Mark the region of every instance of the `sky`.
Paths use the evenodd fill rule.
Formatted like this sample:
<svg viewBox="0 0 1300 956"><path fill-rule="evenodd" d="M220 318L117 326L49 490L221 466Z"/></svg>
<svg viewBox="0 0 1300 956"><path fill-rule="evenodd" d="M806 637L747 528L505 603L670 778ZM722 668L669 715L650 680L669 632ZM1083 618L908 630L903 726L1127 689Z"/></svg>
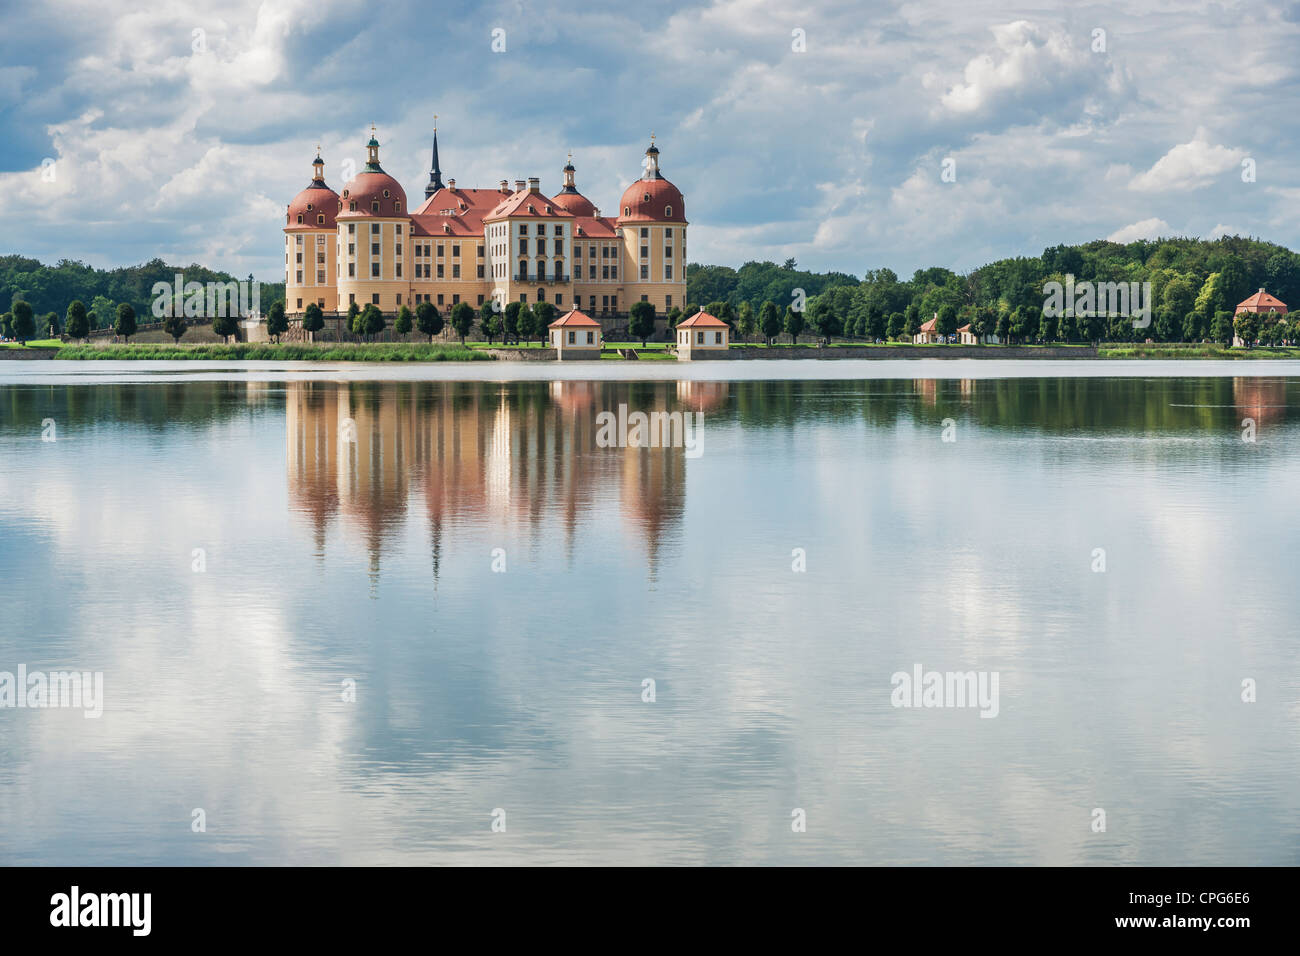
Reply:
<svg viewBox="0 0 1300 956"><path fill-rule="evenodd" d="M1037 254L1056 243L1241 233L1300 248L1300 129L1292 120L1300 76L1300 2L948 3L794 3L764 0L632 3L446 3L277 0L167 3L0 0L0 253L121 267L155 258L282 280L284 207L308 181L319 142L329 185L341 191L344 163L360 168L372 122L382 143L381 162L414 199L423 196L436 113L443 176L467 188L537 176L548 194L561 188L561 170L571 150L581 192L612 215L654 132L663 173L685 194L692 261L728 265L793 258L804 268L853 273L887 266L903 276L936 264L963 272L996 258Z"/></svg>

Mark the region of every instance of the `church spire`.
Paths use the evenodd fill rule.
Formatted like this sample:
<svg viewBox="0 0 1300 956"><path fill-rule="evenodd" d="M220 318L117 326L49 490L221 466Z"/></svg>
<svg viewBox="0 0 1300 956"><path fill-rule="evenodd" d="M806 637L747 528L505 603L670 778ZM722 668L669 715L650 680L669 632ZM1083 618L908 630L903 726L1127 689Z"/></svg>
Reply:
<svg viewBox="0 0 1300 956"><path fill-rule="evenodd" d="M437 114L434 115L435 120L433 136L432 161L430 175L430 181L425 190L426 198L431 196L436 192L444 187L441 177L441 171L439 165L439 161L437 137Z"/></svg>

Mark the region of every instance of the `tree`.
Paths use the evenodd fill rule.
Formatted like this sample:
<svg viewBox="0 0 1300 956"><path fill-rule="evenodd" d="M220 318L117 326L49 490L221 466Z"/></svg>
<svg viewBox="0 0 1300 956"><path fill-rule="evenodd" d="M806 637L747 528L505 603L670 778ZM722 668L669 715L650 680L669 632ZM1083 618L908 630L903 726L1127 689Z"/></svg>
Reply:
<svg viewBox="0 0 1300 956"><path fill-rule="evenodd" d="M1233 323L1236 334L1247 348L1251 348L1260 334L1260 316L1256 313L1245 311L1236 315Z"/></svg>
<svg viewBox="0 0 1300 956"><path fill-rule="evenodd" d="M358 321L361 332L369 337L372 342L373 337L383 332L387 325L384 315L378 306L372 303L365 307Z"/></svg>
<svg viewBox="0 0 1300 956"><path fill-rule="evenodd" d="M174 344L178 345L180 340L184 335L188 328L184 314L173 314L164 319L163 326L164 331L174 339Z"/></svg>
<svg viewBox="0 0 1300 956"><path fill-rule="evenodd" d="M494 338L502 333L502 323L497 313L489 307L480 311L480 329L490 346ZM488 307L489 302L483 304Z"/></svg>
<svg viewBox="0 0 1300 956"><path fill-rule="evenodd" d="M394 330L396 334L404 337L411 333L413 326L413 315L410 309L407 305L403 304L400 308L394 326Z"/></svg>
<svg viewBox="0 0 1300 956"><path fill-rule="evenodd" d="M918 306L914 303L909 303L904 311L904 324L903 331L906 337L910 340L914 340L914 336L919 332L920 326L920 315Z"/></svg>
<svg viewBox="0 0 1300 956"><path fill-rule="evenodd" d="M12 302L12 337L17 339L22 344L33 337L35 332L35 324L32 306L24 300L17 299Z"/></svg>
<svg viewBox="0 0 1300 956"><path fill-rule="evenodd" d="M468 303L460 302L451 309L451 325L459 337L462 345L464 345L466 337L472 330L475 318L474 309Z"/></svg>
<svg viewBox="0 0 1300 956"><path fill-rule="evenodd" d="M128 303L122 303L117 307L116 320L113 331L129 342L129 338L137 332L137 326L135 312L132 306Z"/></svg>
<svg viewBox="0 0 1300 956"><path fill-rule="evenodd" d="M791 336L792 344L797 344L798 337L803 331L805 327L805 318L803 312L796 312L792 306L787 306L785 313L783 327L785 332Z"/></svg>
<svg viewBox="0 0 1300 956"><path fill-rule="evenodd" d="M437 308L432 302L427 301L418 303L416 311L416 326L421 333L427 335L430 345L434 336L440 334L444 327L444 320Z"/></svg>
<svg viewBox="0 0 1300 956"><path fill-rule="evenodd" d="M540 340L545 339L548 334L549 327L556 317L556 308L551 302L538 302L529 310L531 314L531 322L530 331ZM521 308L521 321L524 314Z"/></svg>
<svg viewBox="0 0 1300 956"><path fill-rule="evenodd" d="M517 327L520 335L524 342L531 342L535 336L545 333L538 331L538 326L536 314L528 304L523 302L515 302L507 305L507 309L512 305L517 306L516 317Z"/></svg>
<svg viewBox="0 0 1300 956"><path fill-rule="evenodd" d="M504 323L503 318L499 319L495 306L495 299L488 297L481 303L478 311L480 328L486 331L490 326L493 330L492 335L500 334L504 345L505 341ZM489 336L488 340L490 345L493 336Z"/></svg>
<svg viewBox="0 0 1300 956"><path fill-rule="evenodd" d="M843 326L841 318L836 312L832 303L827 296L819 296L814 299L808 314L813 328L822 337L828 339L839 336L843 333Z"/></svg>
<svg viewBox="0 0 1300 956"><path fill-rule="evenodd" d="M1006 309L998 310L994 328L994 333L997 337L1000 344L1007 344L1010 340L1010 335L1011 321L1010 314Z"/></svg>
<svg viewBox="0 0 1300 956"><path fill-rule="evenodd" d="M746 339L751 338L757 330L757 321L752 304L747 301L741 303L738 309L738 330L741 336Z"/></svg>
<svg viewBox="0 0 1300 956"><path fill-rule="evenodd" d="M302 322L303 330L311 334L314 342L314 334L324 328L323 312L318 304L313 302L309 304L306 308Z"/></svg>
<svg viewBox="0 0 1300 956"><path fill-rule="evenodd" d="M955 334L958 326L957 319L957 310L950 302L941 306L938 311L936 323L936 331L946 338Z"/></svg>
<svg viewBox="0 0 1300 956"><path fill-rule="evenodd" d="M283 300L276 300L269 308L266 322L268 336L273 338L278 344L283 333L288 330L288 323L285 311L285 304Z"/></svg>
<svg viewBox="0 0 1300 956"><path fill-rule="evenodd" d="M1203 341L1205 328L1205 319L1203 313L1198 310L1194 309L1186 313L1182 327L1182 338L1184 342L1193 343Z"/></svg>
<svg viewBox="0 0 1300 956"><path fill-rule="evenodd" d="M44 316L41 323L43 332L41 337L50 339L57 338L59 334L59 318L56 312L51 311Z"/></svg>
<svg viewBox="0 0 1300 956"><path fill-rule="evenodd" d="M886 327L887 338L896 340L903 334L905 319L904 313L900 311L896 311L890 314Z"/></svg>
<svg viewBox="0 0 1300 956"><path fill-rule="evenodd" d="M83 340L87 338L90 328L88 315L85 305L79 300L74 300L69 306L66 314L65 325L65 332L71 338L78 340Z"/></svg>
<svg viewBox="0 0 1300 956"><path fill-rule="evenodd" d="M1215 342L1226 346L1231 345L1234 334L1233 313L1225 308L1216 312L1211 325L1211 336Z"/></svg>
<svg viewBox="0 0 1300 956"><path fill-rule="evenodd" d="M629 314L630 318L629 331L633 338L640 339L644 348L649 337L654 334L655 326L655 309L653 304L647 301L638 301L631 306Z"/></svg>
<svg viewBox="0 0 1300 956"><path fill-rule="evenodd" d="M354 300L350 304L346 314L347 316L347 327L349 332L355 335L361 334L358 324L358 318L361 311L359 306Z"/></svg>
<svg viewBox="0 0 1300 956"><path fill-rule="evenodd" d="M782 325L777 305L771 300L767 300L762 303L759 316L759 324L761 333L769 345L781 331Z"/></svg>
<svg viewBox="0 0 1300 956"><path fill-rule="evenodd" d="M11 339L14 337L13 332L13 316L12 312L6 312L0 315L0 335L7 339Z"/></svg>
<svg viewBox="0 0 1300 956"><path fill-rule="evenodd" d="M519 319L522 304L518 302L509 302L501 312L502 318L503 341L514 341L517 345L521 333Z"/></svg>
<svg viewBox="0 0 1300 956"><path fill-rule="evenodd" d="M238 332L238 322L236 316L227 314L214 317L212 324L212 330L214 334L219 335L223 338L223 342L228 344L230 336L237 336Z"/></svg>

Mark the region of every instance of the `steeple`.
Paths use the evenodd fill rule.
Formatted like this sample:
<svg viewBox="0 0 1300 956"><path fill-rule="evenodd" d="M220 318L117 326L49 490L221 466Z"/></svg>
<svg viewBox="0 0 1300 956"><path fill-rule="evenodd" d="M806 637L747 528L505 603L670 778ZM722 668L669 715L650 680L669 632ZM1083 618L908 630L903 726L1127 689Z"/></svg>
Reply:
<svg viewBox="0 0 1300 956"><path fill-rule="evenodd" d="M312 185L319 184L324 186L324 176L323 174L324 162L320 154L320 147L318 143L315 159L312 164L314 171Z"/></svg>
<svg viewBox="0 0 1300 956"><path fill-rule="evenodd" d="M379 164L379 158L378 154L380 145L376 137L376 132L374 124L372 124L372 135L367 145L368 159L366 167L366 171L373 172L384 172Z"/></svg>
<svg viewBox="0 0 1300 956"><path fill-rule="evenodd" d="M644 171L643 180L647 180L662 179L658 164L659 150L654 142L655 136L653 132L651 134L651 142L645 154L646 157L642 164Z"/></svg>
<svg viewBox="0 0 1300 956"><path fill-rule="evenodd" d="M568 161L563 168L564 180L563 193L578 193L575 181L575 168L572 162L572 153L570 152L568 157Z"/></svg>
<svg viewBox="0 0 1300 956"><path fill-rule="evenodd" d="M426 198L431 196L436 192L444 187L441 177L441 171L439 165L439 161L437 137L437 113L433 116L435 120L433 136L432 161L430 175L430 181L425 190Z"/></svg>

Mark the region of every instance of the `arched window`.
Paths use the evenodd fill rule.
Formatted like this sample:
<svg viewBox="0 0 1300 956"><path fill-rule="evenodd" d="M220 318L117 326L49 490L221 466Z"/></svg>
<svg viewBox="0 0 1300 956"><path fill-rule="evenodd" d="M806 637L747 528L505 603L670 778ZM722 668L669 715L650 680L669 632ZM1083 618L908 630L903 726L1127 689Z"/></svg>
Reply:
<svg viewBox="0 0 1300 956"><path fill-rule="evenodd" d="M302 224L304 220L304 218L302 214L298 214L297 217L297 222L298 224Z"/></svg>
<svg viewBox="0 0 1300 956"><path fill-rule="evenodd" d="M541 302L545 301L545 292L544 288L539 288L537 291L537 301Z"/></svg>
<svg viewBox="0 0 1300 956"><path fill-rule="evenodd" d="M318 214L318 224L323 225L325 221L323 214Z"/></svg>
<svg viewBox="0 0 1300 956"><path fill-rule="evenodd" d="M673 213L672 214L672 209L671 204L665 207L664 214L666 218L671 218Z"/></svg>
<svg viewBox="0 0 1300 956"><path fill-rule="evenodd" d="M624 211L624 215L629 217L630 213L630 207L626 206L625 206Z"/></svg>

